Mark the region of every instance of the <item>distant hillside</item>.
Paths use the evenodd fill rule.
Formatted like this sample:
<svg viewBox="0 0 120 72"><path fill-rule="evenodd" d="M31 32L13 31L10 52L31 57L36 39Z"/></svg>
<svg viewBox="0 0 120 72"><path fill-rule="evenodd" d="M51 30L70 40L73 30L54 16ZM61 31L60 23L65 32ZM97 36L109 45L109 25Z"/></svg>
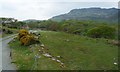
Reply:
<svg viewBox="0 0 120 72"><path fill-rule="evenodd" d="M50 19L56 21L67 20L71 19L80 20L93 20L97 21L112 22L117 22L118 20L118 9L114 8L104 9L106 8L85 8L81 9L74 9L69 12L69 13L56 16L55 16Z"/></svg>
<svg viewBox="0 0 120 72"><path fill-rule="evenodd" d="M40 20L33 19L27 19L29 20L24 20L22 21L26 23L35 22L39 22Z"/></svg>

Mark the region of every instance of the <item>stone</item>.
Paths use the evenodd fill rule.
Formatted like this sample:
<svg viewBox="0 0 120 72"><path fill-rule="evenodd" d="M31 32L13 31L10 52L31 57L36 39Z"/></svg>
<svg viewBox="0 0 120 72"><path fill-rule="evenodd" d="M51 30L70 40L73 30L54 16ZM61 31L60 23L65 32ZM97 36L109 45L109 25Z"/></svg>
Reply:
<svg viewBox="0 0 120 72"><path fill-rule="evenodd" d="M56 60L58 62L62 62L60 60Z"/></svg>
<svg viewBox="0 0 120 72"><path fill-rule="evenodd" d="M41 44L41 47L44 47L44 44Z"/></svg>
<svg viewBox="0 0 120 72"><path fill-rule="evenodd" d="M62 56L57 56L59 58Z"/></svg>
<svg viewBox="0 0 120 72"><path fill-rule="evenodd" d="M116 61L115 63L114 61L114 65L117 65Z"/></svg>
<svg viewBox="0 0 120 72"><path fill-rule="evenodd" d="M50 54L46 53L42 55L44 55L44 56L48 57L52 57Z"/></svg>
<svg viewBox="0 0 120 72"><path fill-rule="evenodd" d="M61 63L62 66L64 63Z"/></svg>
<svg viewBox="0 0 120 72"><path fill-rule="evenodd" d="M57 60L54 58L52 58L52 60Z"/></svg>

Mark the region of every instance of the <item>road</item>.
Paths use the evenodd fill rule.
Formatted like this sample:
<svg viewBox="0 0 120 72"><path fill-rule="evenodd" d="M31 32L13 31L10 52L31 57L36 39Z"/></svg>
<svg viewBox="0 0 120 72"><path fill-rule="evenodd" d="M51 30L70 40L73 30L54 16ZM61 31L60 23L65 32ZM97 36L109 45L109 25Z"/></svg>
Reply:
<svg viewBox="0 0 120 72"><path fill-rule="evenodd" d="M5 37L4 38L0 38L0 58L3 58L1 59L0 60L0 70L16 70L16 66L13 64L11 64L10 51L10 47L9 49L8 43L14 38L12 36L15 36L13 35L11 36Z"/></svg>

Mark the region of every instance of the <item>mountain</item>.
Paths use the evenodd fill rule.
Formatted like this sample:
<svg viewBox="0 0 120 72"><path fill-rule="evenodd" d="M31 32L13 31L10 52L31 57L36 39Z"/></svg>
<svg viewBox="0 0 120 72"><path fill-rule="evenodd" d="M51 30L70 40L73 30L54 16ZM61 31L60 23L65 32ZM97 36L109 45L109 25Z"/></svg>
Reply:
<svg viewBox="0 0 120 72"><path fill-rule="evenodd" d="M113 22L117 22L118 20L118 13L119 9L113 8L106 9L104 8L84 8L82 9L74 9L72 10L68 13L56 16L52 17L51 20L56 21L68 20L72 19L77 20L93 20L98 21Z"/></svg>

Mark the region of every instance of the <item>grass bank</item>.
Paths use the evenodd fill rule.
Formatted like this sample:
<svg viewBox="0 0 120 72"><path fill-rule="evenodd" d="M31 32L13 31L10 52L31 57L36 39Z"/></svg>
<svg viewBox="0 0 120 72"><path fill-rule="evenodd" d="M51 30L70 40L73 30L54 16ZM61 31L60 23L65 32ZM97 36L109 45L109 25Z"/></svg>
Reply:
<svg viewBox="0 0 120 72"><path fill-rule="evenodd" d="M30 46L21 46L19 41L17 40L14 41L9 44L12 50L12 59L13 61L17 66L19 70L55 70L114 70L118 69L118 66L113 64L116 62L118 62L118 48L119 47L108 44L107 43L105 39L94 39L86 37L79 36L77 35L69 34L61 32L60 32L45 31L41 32L41 39L40 37L41 42L45 45L45 48L47 48L46 52L52 53L50 54L56 57L59 56L63 57L59 59L63 62L64 62L65 66L64 68L61 68L57 62L53 61L49 58L44 57L43 55L39 55L40 56L37 62L39 63L36 65L35 66L35 62L34 58L37 53L38 55L38 47L41 49L41 47L34 45ZM33 53L32 51L34 50L35 52Z"/></svg>

